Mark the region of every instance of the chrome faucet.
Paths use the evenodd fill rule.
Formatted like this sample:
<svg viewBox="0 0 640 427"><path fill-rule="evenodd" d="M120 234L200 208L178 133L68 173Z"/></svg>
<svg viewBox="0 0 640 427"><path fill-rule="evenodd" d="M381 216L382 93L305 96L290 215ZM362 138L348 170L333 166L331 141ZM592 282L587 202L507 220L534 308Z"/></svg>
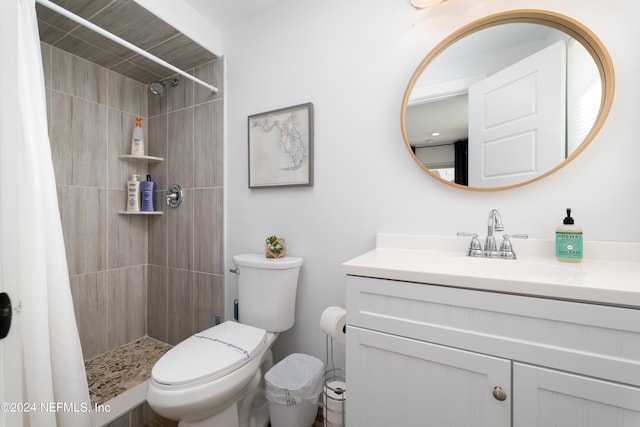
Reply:
<svg viewBox="0 0 640 427"><path fill-rule="evenodd" d="M517 259L511 243L510 238L528 239L528 234L504 234L502 242L499 249L498 249L494 233L496 231L504 231L504 226L502 222L501 215L497 209L493 209L489 212L487 227L488 225L487 235L485 242L484 249L482 249L477 233L459 232L456 234L460 237L472 237L471 243L467 253L468 256L477 257L500 258L509 259Z"/></svg>
<svg viewBox="0 0 640 427"><path fill-rule="evenodd" d="M492 209L489 214L488 219L488 227L487 236L485 240L484 255L486 257L498 257L498 250L496 242L494 235L494 231L504 231L504 227L502 221L500 213L497 209Z"/></svg>

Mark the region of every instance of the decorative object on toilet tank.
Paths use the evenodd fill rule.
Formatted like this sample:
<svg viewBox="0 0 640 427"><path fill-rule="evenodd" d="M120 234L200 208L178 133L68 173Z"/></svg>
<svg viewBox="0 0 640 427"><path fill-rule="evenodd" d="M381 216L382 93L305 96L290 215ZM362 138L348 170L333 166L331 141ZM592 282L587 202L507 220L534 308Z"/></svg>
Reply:
<svg viewBox="0 0 640 427"><path fill-rule="evenodd" d="M313 103L307 103L253 115L248 117L249 173L249 188L257 188L291 186L313 186Z"/></svg>
<svg viewBox="0 0 640 427"><path fill-rule="evenodd" d="M267 258L280 258L286 255L286 243L284 238L278 238L275 234L266 238L266 245L265 250Z"/></svg>

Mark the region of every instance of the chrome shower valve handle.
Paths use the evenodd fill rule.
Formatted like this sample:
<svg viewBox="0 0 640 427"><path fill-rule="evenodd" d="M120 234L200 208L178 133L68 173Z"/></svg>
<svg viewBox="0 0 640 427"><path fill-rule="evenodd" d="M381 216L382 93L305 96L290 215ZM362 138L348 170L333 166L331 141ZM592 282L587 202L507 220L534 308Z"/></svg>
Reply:
<svg viewBox="0 0 640 427"><path fill-rule="evenodd" d="M179 206L182 202L184 198L184 193L179 184L172 184L169 188L166 194L166 200L169 207L175 208Z"/></svg>

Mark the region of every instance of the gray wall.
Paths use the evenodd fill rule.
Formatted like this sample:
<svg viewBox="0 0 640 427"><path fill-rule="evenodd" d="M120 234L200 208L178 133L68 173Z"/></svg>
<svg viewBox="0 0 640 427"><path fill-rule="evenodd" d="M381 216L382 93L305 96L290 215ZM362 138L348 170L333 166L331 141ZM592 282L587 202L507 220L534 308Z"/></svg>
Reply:
<svg viewBox="0 0 640 427"><path fill-rule="evenodd" d="M222 312L223 303L222 162L222 96L202 93L182 78L179 86L165 98L147 97L147 86L46 44L42 44L48 110L49 130L75 311L85 360L147 334L174 344L202 327L213 323L213 312ZM151 174L159 189L156 209L166 210L161 197L169 183L180 183L186 190L187 200L181 208L166 212L161 216L124 216L116 212L125 208L125 182L132 173ZM145 139L148 153L166 159L162 163L152 166L118 159L118 155L129 153L131 134L137 116L144 117ZM222 63L218 60L193 70L201 77L222 86Z"/></svg>

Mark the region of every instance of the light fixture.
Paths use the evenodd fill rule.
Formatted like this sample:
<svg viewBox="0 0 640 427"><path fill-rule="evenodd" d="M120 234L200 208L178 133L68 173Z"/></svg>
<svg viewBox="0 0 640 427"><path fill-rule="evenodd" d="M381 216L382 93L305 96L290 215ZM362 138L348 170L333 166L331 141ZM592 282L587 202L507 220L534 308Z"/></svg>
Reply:
<svg viewBox="0 0 640 427"><path fill-rule="evenodd" d="M431 133L431 136L439 136L440 134L440 132L435 132Z"/></svg>
<svg viewBox="0 0 640 427"><path fill-rule="evenodd" d="M443 2L447 0L411 0L411 3L414 7L419 9L426 8L430 7Z"/></svg>

